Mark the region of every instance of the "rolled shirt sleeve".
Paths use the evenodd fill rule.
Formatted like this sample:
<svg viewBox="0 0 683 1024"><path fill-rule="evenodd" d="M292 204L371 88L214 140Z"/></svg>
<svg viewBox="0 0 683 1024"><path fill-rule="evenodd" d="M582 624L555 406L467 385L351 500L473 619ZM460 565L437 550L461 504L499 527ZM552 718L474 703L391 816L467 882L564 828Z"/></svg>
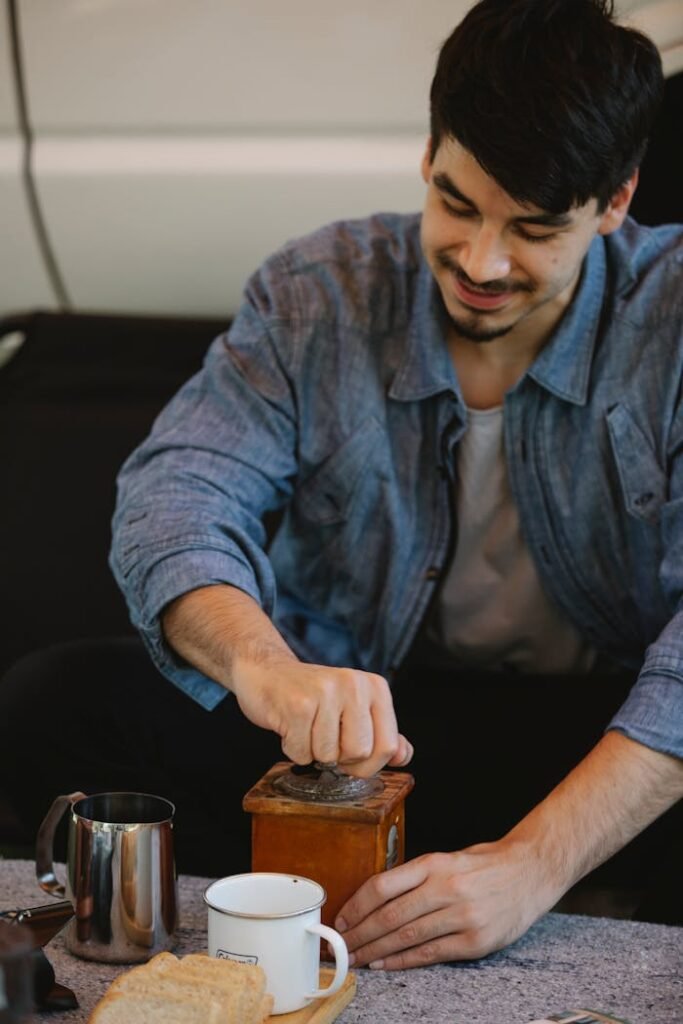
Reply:
<svg viewBox="0 0 683 1024"><path fill-rule="evenodd" d="M610 722L608 728L617 730L632 739L660 752L683 758L683 611L679 611L670 622L657 640L647 650L641 671L627 699Z"/></svg>
<svg viewBox="0 0 683 1024"><path fill-rule="evenodd" d="M271 616L275 599L275 578L264 549L267 537L262 517L288 500L296 470L296 423L293 396L286 363L287 323L270 314L266 326L267 275L275 272L269 264L253 279L244 304L229 332L213 341L201 371L187 382L159 415L148 438L129 456L119 475L110 565L127 601L132 622L137 627L155 664L169 679L209 710L227 694L225 689L179 659L164 641L159 614L173 599L196 588L214 584L230 584L252 596Z"/></svg>

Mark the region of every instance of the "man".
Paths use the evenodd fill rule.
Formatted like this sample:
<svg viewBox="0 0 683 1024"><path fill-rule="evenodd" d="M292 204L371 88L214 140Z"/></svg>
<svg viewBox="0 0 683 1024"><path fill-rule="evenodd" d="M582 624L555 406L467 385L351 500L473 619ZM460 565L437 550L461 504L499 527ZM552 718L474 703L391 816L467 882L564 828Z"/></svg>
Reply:
<svg viewBox="0 0 683 1024"><path fill-rule="evenodd" d="M482 955L515 939L577 880L608 858L672 805L683 793L683 639L677 613L682 581L677 554L683 535L679 509L681 240L681 230L642 231L626 218L661 87L660 59L649 40L614 24L609 2L481 0L443 46L432 88L431 133L421 168L428 190L422 220L387 216L331 227L284 249L255 274L231 333L215 343L202 374L187 385L122 472L113 564L156 662L176 683L209 708L229 689L250 721L279 735L284 753L295 762L336 761L357 776L409 763L413 746L398 728L388 680L419 645L454 678L490 670L586 676L596 690L617 664L640 675L606 732L561 783L500 838L449 853L428 853L368 882L342 910L340 922L355 960L391 968ZM266 555L263 515L284 508L284 517Z"/></svg>
<svg viewBox="0 0 683 1024"><path fill-rule="evenodd" d="M353 962L390 969L481 956L514 940L577 882L671 809L683 792L683 691L681 453L683 418L680 399L683 230L643 230L626 218L661 88L660 58L648 39L615 25L607 0L481 0L443 45L431 93L431 134L421 166L427 190L423 217L383 216L338 224L283 248L253 276L231 331L214 342L202 372L180 391L120 473L112 564L149 651L160 670L203 708L221 713L230 690L247 720L279 737L283 752L295 762L336 761L352 774L367 776L387 765L427 764L446 812L411 828L421 855L367 882L339 914ZM282 518L270 539L263 519L277 510Z"/></svg>

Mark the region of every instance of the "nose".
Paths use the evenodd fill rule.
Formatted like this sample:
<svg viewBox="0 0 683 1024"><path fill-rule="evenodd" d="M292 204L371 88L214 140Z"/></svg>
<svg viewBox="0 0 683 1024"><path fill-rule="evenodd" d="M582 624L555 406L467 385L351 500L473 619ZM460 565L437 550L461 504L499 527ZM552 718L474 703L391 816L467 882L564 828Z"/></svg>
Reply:
<svg viewBox="0 0 683 1024"><path fill-rule="evenodd" d="M460 266L472 281L478 285L508 277L511 270L511 260L500 234L494 229L485 225L473 226L471 234L462 244L458 257Z"/></svg>

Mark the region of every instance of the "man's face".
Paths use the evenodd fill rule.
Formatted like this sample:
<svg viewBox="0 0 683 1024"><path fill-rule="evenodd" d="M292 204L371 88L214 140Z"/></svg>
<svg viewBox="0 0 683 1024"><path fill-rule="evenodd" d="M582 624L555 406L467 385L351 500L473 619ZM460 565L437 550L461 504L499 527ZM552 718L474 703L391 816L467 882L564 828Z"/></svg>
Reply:
<svg viewBox="0 0 683 1024"><path fill-rule="evenodd" d="M472 341L489 341L507 334L525 339L526 344L541 343L553 329L573 295L586 251L596 233L613 232L623 221L633 188L629 192L623 208L612 203L604 213L598 214L596 199L561 214L552 214L532 206L523 205L510 197L481 167L471 154L453 138L444 138L431 162L428 146L421 169L428 188L421 227L422 249L436 280L457 334Z"/></svg>

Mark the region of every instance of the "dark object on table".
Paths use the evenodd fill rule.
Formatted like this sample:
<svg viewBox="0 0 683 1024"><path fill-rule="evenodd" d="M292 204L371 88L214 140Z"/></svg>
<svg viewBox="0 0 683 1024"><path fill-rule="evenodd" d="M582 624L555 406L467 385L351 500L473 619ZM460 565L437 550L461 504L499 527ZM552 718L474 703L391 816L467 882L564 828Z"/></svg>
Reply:
<svg viewBox="0 0 683 1024"><path fill-rule="evenodd" d="M22 928L16 928L0 920L0 1024L13 1024L27 1018L33 1006L32 994L34 965L32 959L33 950L30 935Z"/></svg>
<svg viewBox="0 0 683 1024"><path fill-rule="evenodd" d="M18 1021L32 1009L39 1011L56 1011L74 1009L79 1005L73 992L56 981L53 968L42 948L60 931L73 915L73 908L70 902L65 901L55 904L0 913L0 961L4 953L3 941L7 941L10 948L21 948L24 952L24 965L21 974L17 968L14 982L10 979L11 987L7 985L10 1016L5 1018L0 1005L0 1024Z"/></svg>

